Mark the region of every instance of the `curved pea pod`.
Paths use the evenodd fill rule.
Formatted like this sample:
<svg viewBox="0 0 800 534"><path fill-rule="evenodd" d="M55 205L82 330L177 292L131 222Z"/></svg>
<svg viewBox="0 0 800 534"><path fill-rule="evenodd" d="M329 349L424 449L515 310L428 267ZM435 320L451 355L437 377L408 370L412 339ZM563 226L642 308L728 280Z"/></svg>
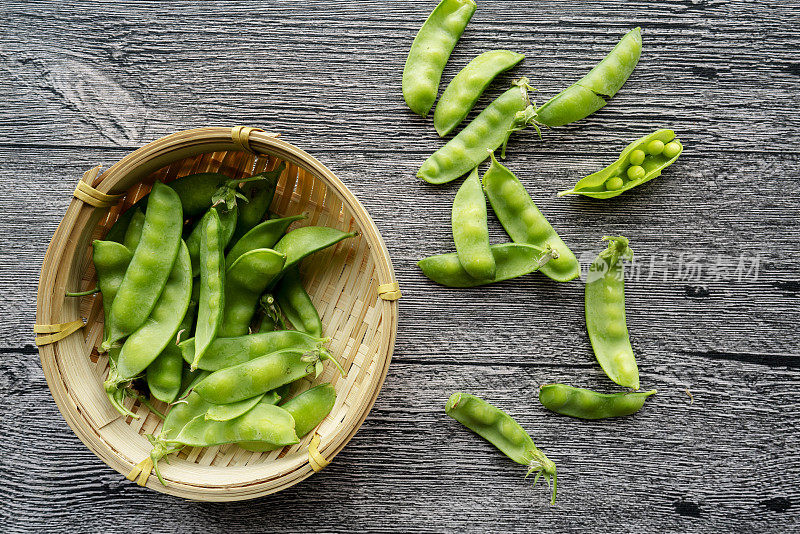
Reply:
<svg viewBox="0 0 800 534"><path fill-rule="evenodd" d="M497 161L492 153L492 164L483 177L484 190L495 213L508 234L515 243L524 243L544 248L549 246L557 254L553 259L541 267L541 272L553 280L563 282L577 278L580 273L580 266L574 254L560 237L537 207L521 182L511 171Z"/></svg>
<svg viewBox="0 0 800 534"><path fill-rule="evenodd" d="M280 406L291 414L295 422L295 432L300 439L317 427L330 412L335 404L336 394L334 387L329 382L314 387L302 393ZM237 444L244 449L259 452L271 450L268 444L256 442L241 442Z"/></svg>
<svg viewBox="0 0 800 534"><path fill-rule="evenodd" d="M181 390L183 369L184 363L181 352L177 345L170 342L146 369L146 378L148 387L152 396L153 397L165 403L172 403L178 396Z"/></svg>
<svg viewBox="0 0 800 534"><path fill-rule="evenodd" d="M303 286L298 269L294 267L285 273L283 277L276 287L274 295L280 309L295 329L316 337L322 337L322 325L320 317L310 297Z"/></svg>
<svg viewBox="0 0 800 534"><path fill-rule="evenodd" d="M492 279L495 275L496 267L489 241L486 201L476 167L458 190L453 203L451 220L453 237L459 261L466 272L475 279Z"/></svg>
<svg viewBox="0 0 800 534"><path fill-rule="evenodd" d="M540 107L535 109L535 122L552 127L565 125L582 119L602 108L606 103L605 97L611 98L619 91L631 74L638 62L642 49L641 29L637 27L627 33L604 59L580 80L548 101Z"/></svg>
<svg viewBox="0 0 800 534"><path fill-rule="evenodd" d="M104 237L104 241L109 241L116 242L120 244L124 244L125 235L132 219L136 212L136 208L132 206L122 213L118 217Z"/></svg>
<svg viewBox="0 0 800 534"><path fill-rule="evenodd" d="M661 175L662 171L676 161L682 152L683 146L675 137L674 131L667 129L661 129L629 144L622 152L616 161L602 170L589 175L579 180L572 189L559 192L558 197L571 194L577 194L593 198L604 199L615 197L630 189L653 179ZM631 169L639 171L636 167L642 168L638 175L634 173L628 173Z"/></svg>
<svg viewBox="0 0 800 534"><path fill-rule="evenodd" d="M456 392L450 397L445 407L445 413L491 443L513 461L529 468L528 475L536 471L534 485L543 474L549 485L552 479L552 495L551 504L554 504L556 496L556 466L542 451L538 449L529 435L512 417L479 397L465 393Z"/></svg>
<svg viewBox="0 0 800 534"><path fill-rule="evenodd" d="M236 337L215 339L210 345L203 356L198 362L198 369L214 371L244 363L267 354L288 349L296 349L304 352L319 349L329 340L315 337L299 331L281 330ZM184 360L188 363L194 362L195 356L195 339L191 338L179 343Z"/></svg>
<svg viewBox="0 0 800 534"><path fill-rule="evenodd" d="M588 389L578 388L562 384L548 384L540 387L539 394L539 400L544 407L556 413L582 419L602 419L630 415L640 410L648 397L655 394L657 390L652 390L645 392L626 392L611 394L603 394Z"/></svg>
<svg viewBox="0 0 800 534"><path fill-rule="evenodd" d="M341 369L335 359L324 349L306 352L294 349L288 349L260 357L241 364L215 371L195 387L194 391L207 401L214 404L228 404L256 396L314 373L320 374L323 360L330 360Z"/></svg>
<svg viewBox="0 0 800 534"><path fill-rule="evenodd" d="M440 184L449 182L469 172L489 157L489 153L504 144L517 123L517 114L524 111L529 104L528 92L530 88L526 77L515 82L513 87L501 95L486 107L478 116L442 147L426 159L418 171L417 176L432 184Z"/></svg>
<svg viewBox="0 0 800 534"><path fill-rule="evenodd" d="M111 344L132 333L144 324L150 314L166 284L180 247L183 222L180 199L172 189L156 181L151 192L141 237L112 304L108 319L109 327L109 337L101 346L101 350L108 350Z"/></svg>
<svg viewBox="0 0 800 534"><path fill-rule="evenodd" d="M259 174L262 179L242 184L242 193L247 201L239 204L239 215L233 240L237 240L261 222L267 213L273 199L278 181L285 169L287 164L281 160L276 168ZM270 245L264 248L272 247Z"/></svg>
<svg viewBox="0 0 800 534"><path fill-rule="evenodd" d="M442 0L425 21L415 37L408 55L402 78L402 90L405 101L412 111L424 117L428 114L436 98L442 73L452 51L475 11L476 5L475 0Z"/></svg>
<svg viewBox="0 0 800 534"><path fill-rule="evenodd" d="M256 249L241 255L227 270L225 277L225 302L222 320L218 333L219 338L241 336L248 334L250 324L257 308L260 296L270 283L281 271L286 259L284 254L268 249Z"/></svg>
<svg viewBox="0 0 800 534"><path fill-rule="evenodd" d="M166 284L152 312L143 325L125 340L117 363L116 376L109 376L107 387L131 380L143 372L173 339L188 309L192 290L191 266L185 244L182 240L179 253Z"/></svg>
<svg viewBox="0 0 800 534"><path fill-rule="evenodd" d="M119 242L94 240L93 245L93 261L97 277L97 286L102 295L104 314L104 343L108 342L110 331L109 315L113 301L125 275L126 270L132 257L131 251Z"/></svg>
<svg viewBox="0 0 800 534"><path fill-rule="evenodd" d="M525 55L507 50L490 50L477 56L452 79L440 98L434 113L434 126L438 134L442 137L447 135L466 118L475 103L496 76L512 68L524 59Z"/></svg>
<svg viewBox="0 0 800 534"><path fill-rule="evenodd" d="M609 242L608 248L602 252L589 267L585 289L585 312L587 331L597 360L609 378L620 386L639 389L639 378L638 369L629 338L625 316L624 273L622 259L630 260L634 255L628 244L628 239L622 236L614 237L607 236L602 239Z"/></svg>
<svg viewBox="0 0 800 534"><path fill-rule="evenodd" d="M452 253L433 256L419 260L418 265L426 276L432 280L445 286L462 288L484 285L523 276L539 269L549 261L556 257L554 251L527 244L505 243L490 246L496 265L495 277L488 279L475 279L466 272L460 262L457 253Z"/></svg>
<svg viewBox="0 0 800 534"><path fill-rule="evenodd" d="M198 276L200 272L200 259L201 237L202 231L207 223L207 219L211 216L211 210L208 210L198 222L186 240L187 245L192 263L192 272L193 276ZM220 225L220 235L224 248L230 242L236 228L239 210L235 205L231 210L216 210L219 217Z"/></svg>
<svg viewBox="0 0 800 534"><path fill-rule="evenodd" d="M288 271L309 255L336 244L345 239L356 236L359 232L344 232L338 229L320 226L306 226L294 230L288 233L279 240L273 249L286 255L286 261L282 272ZM276 279L271 285L275 286Z"/></svg>
<svg viewBox="0 0 800 534"><path fill-rule="evenodd" d="M191 365L192 371L196 368L197 364L212 341L216 338L222 323L225 304L225 272L224 249L221 232L221 225L216 209L212 208L201 233L200 264L200 291L198 313L195 337L195 358Z"/></svg>
<svg viewBox="0 0 800 534"><path fill-rule="evenodd" d="M141 209L137 208L133 210L133 214L126 230L123 242L124 246L132 252L136 249L141 238L145 219L145 214Z"/></svg>
<svg viewBox="0 0 800 534"><path fill-rule="evenodd" d="M273 391L268 393L262 394L249 399L245 399L234 403L219 405L212 405L205 415L206 420L221 421L227 421L240 416L248 412L263 399L269 394L269 398L265 400L271 404L277 404L281 397Z"/></svg>
<svg viewBox="0 0 800 534"><path fill-rule="evenodd" d="M240 256L246 252L257 249L272 249L285 233L289 226L294 222L306 218L305 214L292 216L278 219L272 219L264 222L256 226L238 239L228 252L226 256L226 265L228 269Z"/></svg>

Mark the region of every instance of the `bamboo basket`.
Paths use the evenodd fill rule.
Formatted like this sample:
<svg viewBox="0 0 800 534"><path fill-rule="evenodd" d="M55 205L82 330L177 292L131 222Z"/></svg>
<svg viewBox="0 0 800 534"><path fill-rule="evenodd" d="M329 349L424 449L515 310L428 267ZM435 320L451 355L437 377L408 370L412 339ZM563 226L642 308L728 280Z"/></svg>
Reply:
<svg viewBox="0 0 800 534"><path fill-rule="evenodd" d="M372 407L385 378L392 354L397 330L399 290L385 243L366 210L340 180L315 158L288 143L258 129L210 127L174 133L134 151L101 174L99 167L86 173L78 185L71 202L50 243L42 267L37 297L36 338L44 373L53 396L64 418L80 439L104 462L124 475L149 454L151 447L145 435L158 432L161 420L133 398L128 405L140 419L125 418L113 409L105 395L101 384L108 372L108 356L98 353L103 327L102 298L98 295L67 298L64 291L79 291L94 287L96 281L91 256L91 241L102 237L125 209L149 192L155 179L167 182L184 175L215 170L233 178L244 177L274 168L281 160L287 163L270 210L282 216L305 213L309 216L298 225L325 225L360 234L316 254L303 263L303 281L320 314L331 351L349 373L343 379L330 364L315 382L332 381L338 394L334 409L318 428L295 445L267 453L252 453L233 445L188 449L160 465L167 487L151 476L145 485L155 490L193 500L224 501L248 499L273 493L294 485L324 467L351 440Z"/></svg>

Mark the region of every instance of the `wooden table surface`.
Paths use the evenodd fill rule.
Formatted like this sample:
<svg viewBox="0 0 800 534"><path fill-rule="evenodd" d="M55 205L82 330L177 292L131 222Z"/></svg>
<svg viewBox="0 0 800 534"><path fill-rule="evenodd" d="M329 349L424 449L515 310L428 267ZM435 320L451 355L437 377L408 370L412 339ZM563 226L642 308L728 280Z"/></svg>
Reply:
<svg viewBox="0 0 800 534"><path fill-rule="evenodd" d="M660 390L638 415L618 420L586 422L548 414L536 400L538 385L556 380L609 392L615 389L596 364L584 328L582 283L555 284L539 274L479 289L452 291L424 279L414 263L423 256L453 250L448 219L457 184L432 187L414 177L419 164L441 144L430 123L407 110L399 88L402 69L413 35L436 2L327 1L132 3L118 2L3 2L0 8L0 186L0 317L0 522L4 532L521 531L701 532L706 531L786 532L800 527L800 345L797 327L800 316L800 178L800 58L800 4L788 1L668 0L634 2L479 0L479 8L444 71L445 83L478 52L503 47L526 53L524 63L492 86L477 109L502 92L513 75L529 75L542 102L583 75L635 24L644 28L642 60L625 86L603 111L568 127L514 136L506 163L524 182L537 204L584 264L600 251L603 234L629 236L639 269L626 286L628 323L644 386ZM403 292L397 348L383 390L361 430L327 469L285 492L250 502L219 504L188 502L137 487L99 461L69 430L49 394L33 342L36 285L44 252L82 172L98 164L109 166L130 151L170 132L207 125L240 125L267 127L320 159L346 183L368 209L387 242ZM531 486L522 469L444 415L444 402L457 389L481 395L514 415L559 468L558 504L549 507L546 488ZM555 193L612 161L628 142L663 126L677 130L685 153L661 178L611 201L555 197ZM494 242L507 240L496 219L489 221Z"/></svg>

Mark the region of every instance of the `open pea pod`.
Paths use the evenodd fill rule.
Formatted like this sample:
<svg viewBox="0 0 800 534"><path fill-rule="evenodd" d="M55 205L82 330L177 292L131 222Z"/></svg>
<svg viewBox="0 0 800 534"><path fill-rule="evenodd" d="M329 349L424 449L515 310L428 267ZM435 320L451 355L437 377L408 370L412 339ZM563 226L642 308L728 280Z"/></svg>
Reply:
<svg viewBox="0 0 800 534"><path fill-rule="evenodd" d="M674 130L662 129L630 143L621 153L615 162L603 169L580 179L572 189L559 192L559 197L571 194L579 194L593 198L604 199L615 197L628 190L660 176L662 171L677 160L683 150L683 145L677 140Z"/></svg>

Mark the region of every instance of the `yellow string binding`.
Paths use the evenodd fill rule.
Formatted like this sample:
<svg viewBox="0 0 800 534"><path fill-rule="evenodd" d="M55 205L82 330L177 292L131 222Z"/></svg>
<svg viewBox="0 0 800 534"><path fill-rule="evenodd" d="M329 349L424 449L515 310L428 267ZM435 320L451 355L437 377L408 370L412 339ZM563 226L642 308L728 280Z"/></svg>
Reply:
<svg viewBox="0 0 800 534"><path fill-rule="evenodd" d="M315 472L319 472L330 463L319 451L318 449L321 439L320 434L315 433L310 443L308 448L309 462L312 468Z"/></svg>
<svg viewBox="0 0 800 534"><path fill-rule="evenodd" d="M378 294L381 299L389 301L394 301L399 299L403 296L399 288L399 283L395 281L387 284L382 284L378 286Z"/></svg>
<svg viewBox="0 0 800 534"><path fill-rule="evenodd" d="M37 346L44 346L61 340L75 332L84 326L83 320L79 319L68 323L52 324L34 324L34 334L49 334L47 335L42 335L36 338L35 342Z"/></svg>
<svg viewBox="0 0 800 534"><path fill-rule="evenodd" d="M123 194L107 194L99 191L90 185L100 172L102 167L98 166L84 173L83 178L79 181L73 194L74 197L88 204L98 208L105 208L110 207L117 203L123 196Z"/></svg>

